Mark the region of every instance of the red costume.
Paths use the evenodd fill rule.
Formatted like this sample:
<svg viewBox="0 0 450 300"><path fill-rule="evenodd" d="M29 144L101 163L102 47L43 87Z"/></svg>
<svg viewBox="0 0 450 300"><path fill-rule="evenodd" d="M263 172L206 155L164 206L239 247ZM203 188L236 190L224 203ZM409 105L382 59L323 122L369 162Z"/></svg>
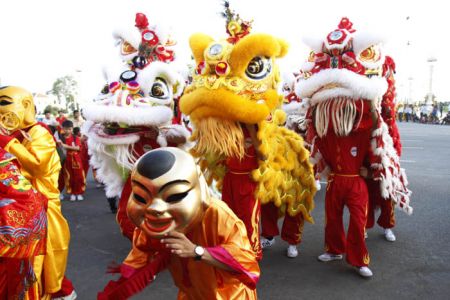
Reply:
<svg viewBox="0 0 450 300"><path fill-rule="evenodd" d="M281 231L281 238L285 241L291 245L297 245L301 243L304 224L304 219L302 213L295 216L292 216L288 214L285 214ZM280 235L277 222L279 217L279 213L280 209L276 207L273 203L268 203L261 206L261 222L262 236L267 238L268 237L274 237Z"/></svg>
<svg viewBox="0 0 450 300"><path fill-rule="evenodd" d="M337 28L328 34L324 40L310 41L314 55L314 63L299 81L296 87L296 91L299 97L309 102L310 106L308 115L309 119L308 137L311 147L312 158L321 173L328 165L329 171L326 196L325 253L317 258L323 262L341 258L340 254L347 253L347 263L359 267L359 275L366 277L372 276L372 272L367 267L370 261L365 244L364 233L367 220L368 200L369 196L365 181L360 175L365 162L369 164L374 179L378 185L380 198L392 200L401 208L408 213L412 212L409 202L410 191L406 188L407 182L406 177L399 164L399 159L394 148L394 143L381 114L380 101L387 91L393 93L388 88L385 64L389 64L389 59L384 56L380 50L380 41L374 36L354 33L351 22L343 17ZM345 238L342 219L344 204L349 208L350 216L347 238Z"/></svg>
<svg viewBox="0 0 450 300"><path fill-rule="evenodd" d="M81 154L81 145L80 137L71 135L65 139L65 144L72 146L76 146L80 148L78 151L72 150L67 150L67 154L63 169L64 173L64 179L66 191L68 194L77 195L82 195L85 191L86 181L84 167Z"/></svg>
<svg viewBox="0 0 450 300"><path fill-rule="evenodd" d="M255 192L257 184L251 177L251 172L258 168L258 163L255 148L249 135L247 130L243 130L244 132L246 149L244 157L241 161L239 158L226 158L226 164L227 170L223 180L222 199L244 223L246 227L248 237L258 259L262 259L262 251L260 243L259 234L260 202L255 196Z"/></svg>
<svg viewBox="0 0 450 300"><path fill-rule="evenodd" d="M348 136L340 137L335 134L333 128L329 128L327 135L317 139L316 147L331 170L329 177L325 201L326 218L325 231L325 246L326 252L333 254L347 253L347 260L349 264L356 266L367 266L370 261L364 238L364 232L366 221L366 214L368 207L368 194L366 185L364 180L359 174L364 161L369 154L370 146L371 131L373 124L370 109L370 101L357 101L358 114L362 115L360 124ZM346 239L342 219L344 205L348 207L351 216Z"/></svg>

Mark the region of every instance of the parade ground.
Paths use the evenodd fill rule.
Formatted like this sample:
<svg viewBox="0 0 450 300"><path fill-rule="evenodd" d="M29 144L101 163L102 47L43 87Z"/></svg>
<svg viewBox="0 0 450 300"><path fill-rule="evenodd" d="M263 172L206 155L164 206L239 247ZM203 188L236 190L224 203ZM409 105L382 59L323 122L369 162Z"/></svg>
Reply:
<svg viewBox="0 0 450 300"><path fill-rule="evenodd" d="M322 182L322 189L315 197L316 206L313 212L315 224L305 224L303 238L297 258L291 259L285 255L287 244L278 237L275 245L265 251L261 265L261 277L257 287L259 299L448 299L450 294L450 183L450 126L428 125L413 123L399 123L403 147L403 154L401 158L402 167L406 169L409 181L409 187L413 192L412 199L413 213L410 217L396 209L397 224L394 229L397 239L394 243L385 241L381 228L376 227L368 232L367 246L371 257L371 268L375 275L370 279L362 279L356 271L343 261L324 263L317 261L317 256L323 253L324 225L324 192L327 184ZM113 278L118 278L105 273L107 267L112 261L121 262L130 249L131 244L120 232L102 189L96 187L90 173L85 200L80 202L62 201L63 212L69 223L71 231L70 252L66 275L71 279L80 300L96 299L97 292L103 289L107 282ZM140 294L132 299L176 299L178 289L173 283L169 272L165 271L157 276L156 280Z"/></svg>

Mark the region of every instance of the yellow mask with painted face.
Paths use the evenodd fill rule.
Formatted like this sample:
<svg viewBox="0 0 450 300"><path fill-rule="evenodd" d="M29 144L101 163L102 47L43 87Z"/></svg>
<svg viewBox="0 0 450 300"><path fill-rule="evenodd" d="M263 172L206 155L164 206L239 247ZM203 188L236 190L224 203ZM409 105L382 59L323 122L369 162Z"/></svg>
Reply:
<svg viewBox="0 0 450 300"><path fill-rule="evenodd" d="M36 123L34 101L31 93L19 87L10 86L0 87L0 126L2 127L11 133L21 129L26 128Z"/></svg>
<svg viewBox="0 0 450 300"><path fill-rule="evenodd" d="M190 154L177 148L167 147L148 152L137 161L133 170L131 178L132 188L132 195L127 207L127 213L132 222L147 235L152 238L161 238L167 233L173 230L185 233L189 232L193 227L201 221L204 212L209 205L210 201L209 191L205 180L199 168Z"/></svg>

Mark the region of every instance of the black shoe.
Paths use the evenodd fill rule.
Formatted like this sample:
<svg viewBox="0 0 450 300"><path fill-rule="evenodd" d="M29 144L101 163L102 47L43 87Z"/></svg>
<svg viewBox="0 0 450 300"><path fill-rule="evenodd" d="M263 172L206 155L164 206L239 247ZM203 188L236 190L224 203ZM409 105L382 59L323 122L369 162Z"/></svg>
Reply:
<svg viewBox="0 0 450 300"><path fill-rule="evenodd" d="M117 214L116 198L114 197L110 197L112 198L107 198L110 208L111 212L115 214L116 212Z"/></svg>

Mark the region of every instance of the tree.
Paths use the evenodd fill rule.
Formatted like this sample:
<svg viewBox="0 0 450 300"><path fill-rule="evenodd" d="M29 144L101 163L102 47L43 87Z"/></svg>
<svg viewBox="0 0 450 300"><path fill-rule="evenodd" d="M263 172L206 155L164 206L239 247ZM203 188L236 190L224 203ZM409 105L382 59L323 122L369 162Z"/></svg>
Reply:
<svg viewBox="0 0 450 300"><path fill-rule="evenodd" d="M76 94L77 96L78 85L76 81L72 76L67 75L62 77L57 78L53 85L52 90L49 91L49 93L54 95L58 98L58 102L60 105L64 105L66 109L73 110L78 108L75 102ZM62 103L64 99L64 104Z"/></svg>

